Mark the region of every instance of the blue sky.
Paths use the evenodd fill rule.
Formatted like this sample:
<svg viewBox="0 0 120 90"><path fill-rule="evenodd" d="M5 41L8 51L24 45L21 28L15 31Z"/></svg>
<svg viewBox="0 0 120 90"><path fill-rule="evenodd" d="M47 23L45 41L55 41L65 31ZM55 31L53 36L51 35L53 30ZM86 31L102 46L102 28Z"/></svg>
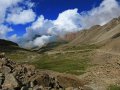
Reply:
<svg viewBox="0 0 120 90"><path fill-rule="evenodd" d="M99 6L99 4L103 1L101 0L31 0L31 1L36 3L36 5L35 9L34 9L36 13L40 15L41 14L43 14L45 18L50 19L56 19L59 14L60 13L66 10L71 9L78 8L78 12L85 11L87 11L97 6Z"/></svg>
<svg viewBox="0 0 120 90"><path fill-rule="evenodd" d="M103 25L107 23L114 18L116 18L120 16L120 0L1 0L0 3L0 39L5 39L10 40L19 44L20 46L25 47L27 46L32 47L38 46L40 47L52 41L57 40L58 37L64 37L64 35L69 33L76 32L77 32L83 29L87 29L95 25ZM33 37L38 36L40 37L35 38Z"/></svg>
<svg viewBox="0 0 120 90"><path fill-rule="evenodd" d="M78 8L78 11L79 13L83 11L88 11L95 7L99 6L102 1L103 0L31 0L31 3L32 1L35 5L33 8L34 12L38 15L36 16L42 15L47 19L54 20L58 17L59 13L61 13L66 10L71 9ZM26 27L30 25L31 23L24 25L14 25L12 26L14 30L14 32L10 32L9 35L15 34L20 35L20 36L24 34L25 32Z"/></svg>

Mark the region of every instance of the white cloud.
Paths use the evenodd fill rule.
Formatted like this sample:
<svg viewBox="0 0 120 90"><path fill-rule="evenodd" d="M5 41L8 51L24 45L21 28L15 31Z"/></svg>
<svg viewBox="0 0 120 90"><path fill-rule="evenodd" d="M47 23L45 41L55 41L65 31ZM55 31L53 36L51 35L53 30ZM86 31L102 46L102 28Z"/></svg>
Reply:
<svg viewBox="0 0 120 90"><path fill-rule="evenodd" d="M28 27L26 32L24 36L23 36L25 40L26 37L26 43L28 43L29 41L30 46L40 46L45 44L48 43L48 39L49 41L51 37L47 36L50 35L53 37L56 36L64 36L64 34L71 32L75 32L80 30L82 29L89 28L94 25L103 25L110 21L112 19L116 17L120 16L120 6L119 6L117 1L115 0L103 0L99 7L96 7L89 11L85 11L81 13L78 13L78 9L73 9L67 10L59 14L57 19L55 20L51 20L45 19L43 15L42 15L29 27ZM38 37L33 40L33 38L37 35L43 35L39 37Z"/></svg>
<svg viewBox="0 0 120 90"><path fill-rule="evenodd" d="M13 35L8 38L9 40L17 43L19 38L17 35L18 34L15 34Z"/></svg>
<svg viewBox="0 0 120 90"><path fill-rule="evenodd" d="M25 40L31 40L37 35L48 35L47 31L49 31L47 30L53 26L53 25L52 21L45 19L44 20L44 16L40 15L42 16L38 17L38 18L31 26L26 29L26 32L23 37Z"/></svg>
<svg viewBox="0 0 120 90"><path fill-rule="evenodd" d="M0 27L0 38L3 39L7 39L7 36L6 36L8 32L14 31L11 29L11 28L1 24Z"/></svg>
<svg viewBox="0 0 120 90"><path fill-rule="evenodd" d="M80 29L79 14L77 13L77 9L72 9L74 10L69 10L65 11L60 14L59 15L57 19L55 20L51 20L45 19L43 15L42 15L29 27L28 27L26 32L28 32L23 36L25 36L27 37L25 38L30 37L29 39L33 37L37 34L38 35L51 35L58 36L56 35L60 36L65 34L69 32L74 32L76 30Z"/></svg>
<svg viewBox="0 0 120 90"><path fill-rule="evenodd" d="M58 26L58 28L62 29L62 28L66 30L70 30L75 29L79 27L80 27L80 23L79 18L80 20L79 15L80 14L76 12L78 12L78 9L70 9L72 10L67 10L59 14L58 18L54 21L54 25L57 26Z"/></svg>
<svg viewBox="0 0 120 90"><path fill-rule="evenodd" d="M7 34L12 31L14 30L12 28L7 26L8 25L4 25L6 18L7 15L13 13L21 13L19 12L23 11L24 8L18 5L18 3L23 3L24 5L23 1L25 0L0 0L0 38L3 39L10 39L8 40L13 39L13 41L17 41L18 37L17 35L14 35L10 37L9 38ZM27 3L30 5L27 5L29 8L32 7L32 3L30 4L31 3ZM31 14L30 16L32 16L32 14L33 13L28 13ZM32 10L30 11L32 12ZM9 24L8 22L7 24ZM16 36L16 40L15 38Z"/></svg>
<svg viewBox="0 0 120 90"><path fill-rule="evenodd" d="M50 42L50 40L51 36L47 36L43 35L43 36L36 38L33 42L34 46L38 46L41 47L46 44Z"/></svg>
<svg viewBox="0 0 120 90"><path fill-rule="evenodd" d="M30 32L33 33L33 32L41 35L45 34L56 35L60 36L70 32L75 32L85 28L89 28L94 25L103 25L105 24L112 19L116 17L120 16L120 6L119 6L117 1L115 0L104 0L100 5L99 7L93 8L93 9L89 11L85 11L81 13L78 13L78 9L73 9L67 10L59 14L57 19L55 20L51 20L45 19L43 15L40 16L37 21L34 22L31 27L27 28L28 30L27 29L27 33L28 31L31 36Z"/></svg>
<svg viewBox="0 0 120 90"><path fill-rule="evenodd" d="M11 40L15 40L14 39L18 42L21 47L28 48L41 47L51 42L56 41L54 36L46 35L42 35L39 37L34 38L36 39L31 38L33 39L29 40L28 39L24 37L20 38L18 38L15 36L12 37Z"/></svg>
<svg viewBox="0 0 120 90"><path fill-rule="evenodd" d="M27 9L29 10L24 10L18 13L15 13L9 14L6 20L8 22L15 24L24 24L32 22L35 20L36 15L33 11L32 9Z"/></svg>
<svg viewBox="0 0 120 90"><path fill-rule="evenodd" d="M78 12L78 9L69 9L71 10L67 10L59 14L58 18L56 20L52 21L54 24L52 27L48 29L48 33L55 35L56 35L60 36L70 32L75 32L77 29L77 31L83 27L81 27L80 16Z"/></svg>
<svg viewBox="0 0 120 90"><path fill-rule="evenodd" d="M115 0L105 0L99 5L101 6L92 9L92 10L85 12L80 13L80 21L83 28L89 28L94 25L104 25L105 24L114 18L118 17L119 15L120 17L120 7L117 1Z"/></svg>
<svg viewBox="0 0 120 90"><path fill-rule="evenodd" d="M23 1L21 0L0 0L0 23L3 23L5 19L6 12L8 8L14 5L18 5L16 4Z"/></svg>

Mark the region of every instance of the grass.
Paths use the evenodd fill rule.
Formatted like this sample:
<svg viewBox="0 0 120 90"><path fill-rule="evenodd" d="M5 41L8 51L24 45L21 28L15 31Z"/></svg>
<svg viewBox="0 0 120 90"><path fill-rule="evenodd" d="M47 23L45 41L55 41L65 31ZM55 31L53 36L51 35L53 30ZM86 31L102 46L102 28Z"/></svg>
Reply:
<svg viewBox="0 0 120 90"><path fill-rule="evenodd" d="M46 54L40 54L33 52L25 51L23 50L19 51L19 50L13 53L7 53L7 56L11 59L20 63L27 63L35 65L36 67L40 69L51 70L64 73L68 73L78 75L80 75L86 72L86 69L91 66L89 63L90 60L89 55L89 53L93 50L87 50L73 53L62 53L50 55ZM96 46L86 46L86 48L85 48L84 44L83 46L78 46L81 48L77 49L77 50L81 50L82 47L82 51L83 50L87 48L87 49L96 48ZM74 49L75 51L76 49L75 47ZM72 50L70 49L68 49L68 50ZM72 49L73 50L73 47Z"/></svg>
<svg viewBox="0 0 120 90"><path fill-rule="evenodd" d="M110 85L107 90L120 90L120 86L116 85Z"/></svg>
<svg viewBox="0 0 120 90"><path fill-rule="evenodd" d="M67 73L79 75L84 73L85 71L89 66L89 59L87 54L89 53L76 53L78 54L74 53L65 53L67 54L63 54L49 55L45 54L40 56L36 58L37 60L38 61L31 63L34 64L37 68L42 69L46 69L60 72L65 73Z"/></svg>
<svg viewBox="0 0 120 90"><path fill-rule="evenodd" d="M7 52L6 55L7 57L16 62L21 63L34 62L35 61L34 57L36 57L40 55L38 53L25 50L17 50L13 52Z"/></svg>

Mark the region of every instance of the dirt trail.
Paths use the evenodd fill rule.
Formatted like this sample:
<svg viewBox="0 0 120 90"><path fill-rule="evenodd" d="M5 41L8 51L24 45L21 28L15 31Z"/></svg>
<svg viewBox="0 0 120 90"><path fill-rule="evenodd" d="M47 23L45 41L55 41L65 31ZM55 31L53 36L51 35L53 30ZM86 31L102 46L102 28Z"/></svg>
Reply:
<svg viewBox="0 0 120 90"><path fill-rule="evenodd" d="M56 51L46 52L45 54L51 55L58 54L62 54L71 53L75 53L79 52L90 51L94 49L85 49L83 50L74 50L62 51Z"/></svg>
<svg viewBox="0 0 120 90"><path fill-rule="evenodd" d="M97 49L96 51L102 53L111 54L112 55L116 55L120 56L120 53L111 51L106 51L101 49Z"/></svg>
<svg viewBox="0 0 120 90"><path fill-rule="evenodd" d="M98 52L107 54L116 55L120 56L120 53L111 51L106 51L102 49L86 49L82 50L74 50L62 51L50 51L45 53L45 54L52 55L56 54L60 54L73 53L82 52L96 50Z"/></svg>

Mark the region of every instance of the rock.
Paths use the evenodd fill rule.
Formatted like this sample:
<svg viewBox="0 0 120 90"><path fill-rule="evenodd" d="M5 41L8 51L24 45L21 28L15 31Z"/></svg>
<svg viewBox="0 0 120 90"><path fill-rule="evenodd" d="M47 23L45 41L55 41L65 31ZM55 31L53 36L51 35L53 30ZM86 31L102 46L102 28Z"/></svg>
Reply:
<svg viewBox="0 0 120 90"><path fill-rule="evenodd" d="M12 72L11 71L10 67L6 66L3 66L2 68L2 72L5 74L8 73Z"/></svg>
<svg viewBox="0 0 120 90"><path fill-rule="evenodd" d="M50 79L49 75L47 74L45 74L41 77L43 77L43 83L45 87L49 87Z"/></svg>
<svg viewBox="0 0 120 90"><path fill-rule="evenodd" d="M44 90L43 86L38 86L38 85L34 87L33 90Z"/></svg>
<svg viewBox="0 0 120 90"><path fill-rule="evenodd" d="M3 84L3 88L7 88L6 87L9 89L13 88L17 88L19 85L17 81L13 75L14 74L6 74L5 76L5 80Z"/></svg>
<svg viewBox="0 0 120 90"><path fill-rule="evenodd" d="M28 88L28 90L33 90L33 88Z"/></svg>
<svg viewBox="0 0 120 90"><path fill-rule="evenodd" d="M33 88L34 86L34 82L31 81L30 83L30 87Z"/></svg>
<svg viewBox="0 0 120 90"><path fill-rule="evenodd" d="M5 65L7 63L6 58L1 58L0 61L2 65Z"/></svg>
<svg viewBox="0 0 120 90"><path fill-rule="evenodd" d="M74 88L72 87L67 87L69 88L65 88L65 90L74 90Z"/></svg>
<svg viewBox="0 0 120 90"><path fill-rule="evenodd" d="M84 88L84 90L93 90L90 86L86 85L82 88Z"/></svg>
<svg viewBox="0 0 120 90"><path fill-rule="evenodd" d="M75 89L73 87L78 86L76 80L70 78L70 79L65 77L61 77L55 76L46 72L45 73L40 71L41 70L36 70L34 66L32 65L23 64L19 64L15 63L9 59L5 57L5 54L0 54L0 90L64 90L63 87L67 89L65 90L73 90ZM71 84L68 85L70 86L65 86L67 85L65 84L69 82L74 82ZM76 86L72 86L73 83ZM76 89L74 90L77 90L77 87ZM62 85L61 83L62 81ZM63 82L64 81L66 82ZM67 87L69 88L66 88Z"/></svg>
<svg viewBox="0 0 120 90"><path fill-rule="evenodd" d="M5 57L5 53L1 53L0 56L0 58L4 58Z"/></svg>
<svg viewBox="0 0 120 90"><path fill-rule="evenodd" d="M4 73L0 73L0 87L2 85L5 79L4 75L2 74Z"/></svg>
<svg viewBox="0 0 120 90"><path fill-rule="evenodd" d="M28 90L28 87L24 86L21 86L23 87L19 90Z"/></svg>

